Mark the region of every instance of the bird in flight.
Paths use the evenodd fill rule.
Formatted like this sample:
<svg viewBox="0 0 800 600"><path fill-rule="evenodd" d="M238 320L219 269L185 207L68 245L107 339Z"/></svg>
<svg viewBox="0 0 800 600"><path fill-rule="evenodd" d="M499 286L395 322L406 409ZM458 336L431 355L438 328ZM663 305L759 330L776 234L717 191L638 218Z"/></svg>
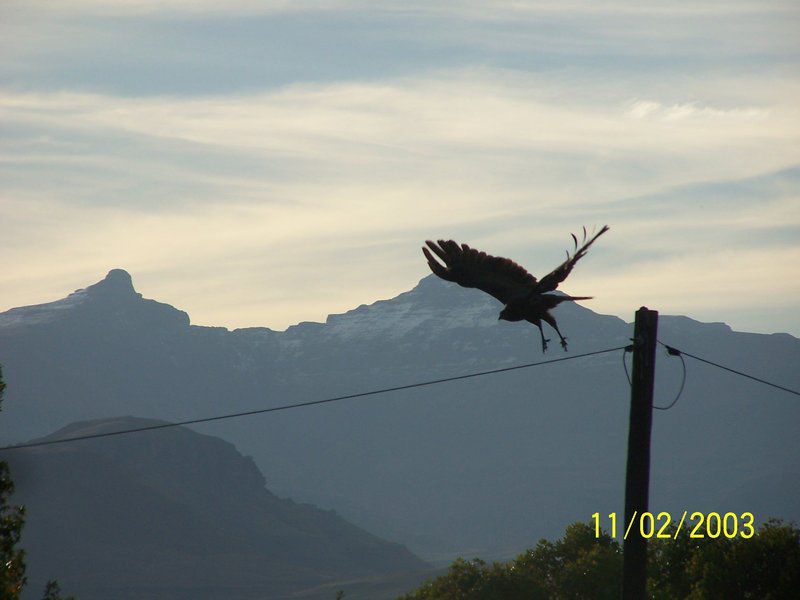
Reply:
<svg viewBox="0 0 800 600"><path fill-rule="evenodd" d="M571 234L574 241L574 249L572 255L567 251L567 259L546 276L539 280L520 265L507 258L492 256L452 240L426 241L427 248L422 248L432 272L444 280L454 282L463 287L477 288L491 295L504 304L498 319L510 321L527 321L539 327L542 344L542 351L546 352L549 339L545 338L542 327L542 321L548 323L559 335L562 348L567 351L567 340L560 332L556 320L549 311L565 301L587 300L593 297L577 297L548 294L553 291L567 278L577 261L581 259L595 240L608 230L609 226L604 226L587 241L587 230L583 227L583 239L579 248L577 236ZM439 263L433 255L439 258L444 264Z"/></svg>

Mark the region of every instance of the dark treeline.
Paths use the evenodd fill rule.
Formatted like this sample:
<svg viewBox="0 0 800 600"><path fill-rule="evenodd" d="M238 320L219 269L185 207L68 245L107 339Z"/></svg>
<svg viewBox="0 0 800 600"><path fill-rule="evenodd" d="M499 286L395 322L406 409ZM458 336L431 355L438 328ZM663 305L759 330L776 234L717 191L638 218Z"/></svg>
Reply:
<svg viewBox="0 0 800 600"><path fill-rule="evenodd" d="M574 523L567 528L564 537L554 542L542 539L536 546L508 562L487 563L481 560L456 560L445 575L428 581L415 591L405 595L399 600L525 600L568 599L617 600L621 595L622 549L619 543L604 532L596 539L594 527L587 523ZM693 539L681 532L675 540L675 525L670 529L673 539L649 540L648 597L655 600L728 598L733 599L757 598L763 600L775 600L792 597L800 590L800 529L793 524L771 519L759 528L752 538Z"/></svg>

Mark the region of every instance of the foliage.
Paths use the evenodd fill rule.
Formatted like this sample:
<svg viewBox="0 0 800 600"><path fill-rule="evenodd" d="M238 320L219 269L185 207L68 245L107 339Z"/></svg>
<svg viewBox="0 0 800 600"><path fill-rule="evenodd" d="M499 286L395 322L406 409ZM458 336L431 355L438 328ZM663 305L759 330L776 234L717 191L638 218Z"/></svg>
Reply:
<svg viewBox="0 0 800 600"><path fill-rule="evenodd" d="M24 522L25 512L23 507L9 506L8 497L14 492L14 486L9 474L8 466L4 461L0 461L0 598L11 600L17 600L26 581L25 572L25 560L24 551L17 547Z"/></svg>
<svg viewBox="0 0 800 600"><path fill-rule="evenodd" d="M771 520L761 526L753 538L694 539L680 534L675 538L675 525L670 530L672 538L651 540L648 545L648 597L657 600L689 599L702 600L719 598L776 600L795 596L800 586L800 529L793 524ZM572 600L618 598L621 594L622 553L620 545L604 533L596 540L593 526L587 523L575 523L568 527L563 538L555 542L541 540L536 547L508 562L488 564L481 560L456 560L445 575L429 581L399 600L535 600L541 598Z"/></svg>
<svg viewBox="0 0 800 600"><path fill-rule="evenodd" d="M534 549L529 550L508 563L494 563L490 565L479 559L468 561L461 559L455 561L446 575L427 582L416 591L404 596L402 600L493 600L498 599L523 600L570 598L617 599L621 591L618 574L621 570L622 560L620 545L604 533L596 540L593 527L584 523L575 523L568 527L563 539L553 542L541 540Z"/></svg>
<svg viewBox="0 0 800 600"><path fill-rule="evenodd" d="M65 598L60 595L60 588L59 584L55 581L50 580L46 585L45 591L42 600L76 600L71 596Z"/></svg>
<svg viewBox="0 0 800 600"><path fill-rule="evenodd" d="M9 505L9 498L15 489L6 461L0 461L0 599L5 600L18 600L27 579L25 575L26 567L24 550L17 548L25 521L25 508ZM49 581L46 587L43 600L75 600L71 597L62 599L58 584L54 581ZM0 364L0 409L6 387L2 374L2 367Z"/></svg>
<svg viewBox="0 0 800 600"><path fill-rule="evenodd" d="M24 508L9 505L9 496L14 492L14 486L6 461L0 461L0 597L6 600L17 600L26 581L25 572L25 552L17 547L24 523L25 513ZM5 385L2 375L2 369L0 365L0 403L2 402Z"/></svg>
<svg viewBox="0 0 800 600"><path fill-rule="evenodd" d="M679 598L702 599L723 597L728 598L778 599L792 597L800 587L800 530L796 526L772 519L762 525L755 536L750 539L740 538L692 539L687 536L679 536L675 539L651 541L649 545L649 586L652 598L656 600ZM674 538L675 526L669 529Z"/></svg>

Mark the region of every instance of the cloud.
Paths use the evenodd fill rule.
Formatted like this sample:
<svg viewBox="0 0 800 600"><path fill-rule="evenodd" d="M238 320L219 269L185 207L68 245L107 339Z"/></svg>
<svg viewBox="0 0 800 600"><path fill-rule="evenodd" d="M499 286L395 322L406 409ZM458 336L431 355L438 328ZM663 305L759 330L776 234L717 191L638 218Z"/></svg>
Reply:
<svg viewBox="0 0 800 600"><path fill-rule="evenodd" d="M130 269L143 293L186 308L198 323L284 326L404 291L426 272L417 248L424 238L450 236L514 258L539 274L560 261L571 229L610 222L613 231L569 283L578 291L599 295L594 307L626 314L628 301L657 291L663 309L681 308L682 269L692 281L696 304L740 316L757 314L750 300L770 278L779 298L796 298L785 263L772 263L743 283L736 265L721 260L732 243L739 262L752 268L772 252L793 257L800 157L797 78L792 76L798 49L793 30L800 12L793 3L726 2L629 3L477 2L322 0L208 2L131 0L34 3L13 1L4 5L0 53L6 87L1 89L0 214L4 227L0 281L6 306L48 300L97 279L112 266ZM740 294L720 295L717 277L741 284ZM704 282L698 266L709 256L718 270ZM781 328L800 327L785 311Z"/></svg>
<svg viewBox="0 0 800 600"><path fill-rule="evenodd" d="M701 2L677 1L667 5L657 1L596 3L589 0L575 0L567 2L552 0L540 0L524 2L505 0L493 2L491 6L477 0L458 1L454 0L425 1L421 0L234 0L223 4L209 0L117 0L111 3L100 0L53 0L46 5L48 12L53 10L106 15L111 14L137 16L152 14L208 14L245 15L302 12L362 11L367 10L403 13L452 13L471 18L496 19L573 13L616 15L624 14L645 15L718 15L722 6L725 10L749 14L771 12L795 12L796 6L790 1L759 2L755 0L739 0L722 3L713 1ZM18 0L10 0L7 5L18 9L31 4Z"/></svg>
<svg viewBox="0 0 800 600"><path fill-rule="evenodd" d="M320 0L210 2L205 0L153 2L148 0L23 2L13 0L4 4L4 19L0 21L0 69L7 84L19 90L67 90L132 96L214 94L275 88L303 81L327 82L403 76L477 66L562 74L565 78L581 77L587 87L636 75L640 86L680 76L701 79L710 73L749 78L753 72L791 72L798 52L796 31L800 12L792 3L738 1L725 3L475 2ZM671 105L696 99L665 94L647 98ZM643 89L632 89L630 97L642 97ZM712 98L696 98L714 105Z"/></svg>
<svg viewBox="0 0 800 600"><path fill-rule="evenodd" d="M405 290L425 273L417 245L427 237L451 236L517 259L538 274L557 264L568 241L567 233L583 224L611 222L613 229L593 255L593 263L570 280L575 290L598 295L594 308L623 314L647 297L668 312L723 304L748 310L754 293L771 281L777 297L796 298L787 262L764 262L769 253L758 245L780 227L797 223L797 181L789 178L756 194L750 180L800 163L797 110L784 99L796 96L793 84L768 78L750 81L751 96L742 98L740 89L718 102L721 90L736 87L726 80L693 82L690 94L715 100L677 102L633 100L627 92L634 82L614 82L587 90L578 83L506 70L472 69L393 79L293 85L257 93L188 97L130 97L68 92L2 92L0 114L13 135L0 148L0 168L5 182L0 215L13 240L0 251L5 268L0 280L7 306L50 299L96 280L112 267L129 268L145 295L174 302L203 324L287 326ZM719 231L747 233L728 263ZM706 187L715 181L730 182L724 192ZM701 276L708 263L714 266L714 277ZM658 85L641 97L658 97ZM780 249L791 257L797 244Z"/></svg>
<svg viewBox="0 0 800 600"><path fill-rule="evenodd" d="M800 246L793 244L777 248L759 248L746 245L711 248L706 246L699 253L678 252L669 254L657 260L645 261L598 276L590 272L584 276L585 286L593 292L598 300L591 307L597 311L623 315L639 305L657 307L664 314L687 314L702 320L720 321L732 315L745 315L749 325L758 321L761 331L780 331L771 312L795 306L800 295L800 281L796 265L800 263ZM797 335L798 322L794 320L791 329ZM800 231L798 226L794 231L796 236Z"/></svg>
<svg viewBox="0 0 800 600"><path fill-rule="evenodd" d="M69 162L72 169L80 170L79 160L120 169L122 164L144 169L136 176L146 178L170 164L177 179L198 177L210 184L231 185L266 197L269 185L274 200L297 201L344 182L355 187L380 183L413 188L415 182L445 182L456 189L515 185L512 197L520 193L520 178L536 182L536 195L564 202L565 196L604 198L648 192L664 185L756 174L788 167L800 159L796 141L800 128L797 110L784 99L797 96L797 85L776 80L754 80L749 84L771 93L758 92L749 104L722 109L697 101L671 104L654 101L633 101L624 96L626 83L618 81L586 91L573 84L506 70L474 69L387 80L294 85L267 92L196 97L128 97L78 93L1 93L0 104L3 119L14 124L23 143L4 153L5 162ZM718 88L726 82L693 83L692 96ZM69 152L57 150L72 145Z"/></svg>
<svg viewBox="0 0 800 600"><path fill-rule="evenodd" d="M632 104L627 114L632 118L637 119L652 118L667 121L674 121L686 119L717 119L721 121L750 120L761 120L768 117L768 110L752 107L725 109L700 105L696 102L692 102L665 106L658 102L645 100L636 100Z"/></svg>

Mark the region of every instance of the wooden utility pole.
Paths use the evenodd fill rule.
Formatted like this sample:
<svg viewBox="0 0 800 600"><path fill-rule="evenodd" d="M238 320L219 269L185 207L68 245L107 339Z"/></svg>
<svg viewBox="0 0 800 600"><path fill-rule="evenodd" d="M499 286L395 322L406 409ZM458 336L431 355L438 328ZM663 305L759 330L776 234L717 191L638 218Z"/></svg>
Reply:
<svg viewBox="0 0 800 600"><path fill-rule="evenodd" d="M655 352L657 337L658 312L642 307L636 313L634 333L630 415L625 494L625 527L627 532L623 547L623 581L622 594L623 600L646 600L647 539L640 534L641 515L648 510L652 408L655 368Z"/></svg>

